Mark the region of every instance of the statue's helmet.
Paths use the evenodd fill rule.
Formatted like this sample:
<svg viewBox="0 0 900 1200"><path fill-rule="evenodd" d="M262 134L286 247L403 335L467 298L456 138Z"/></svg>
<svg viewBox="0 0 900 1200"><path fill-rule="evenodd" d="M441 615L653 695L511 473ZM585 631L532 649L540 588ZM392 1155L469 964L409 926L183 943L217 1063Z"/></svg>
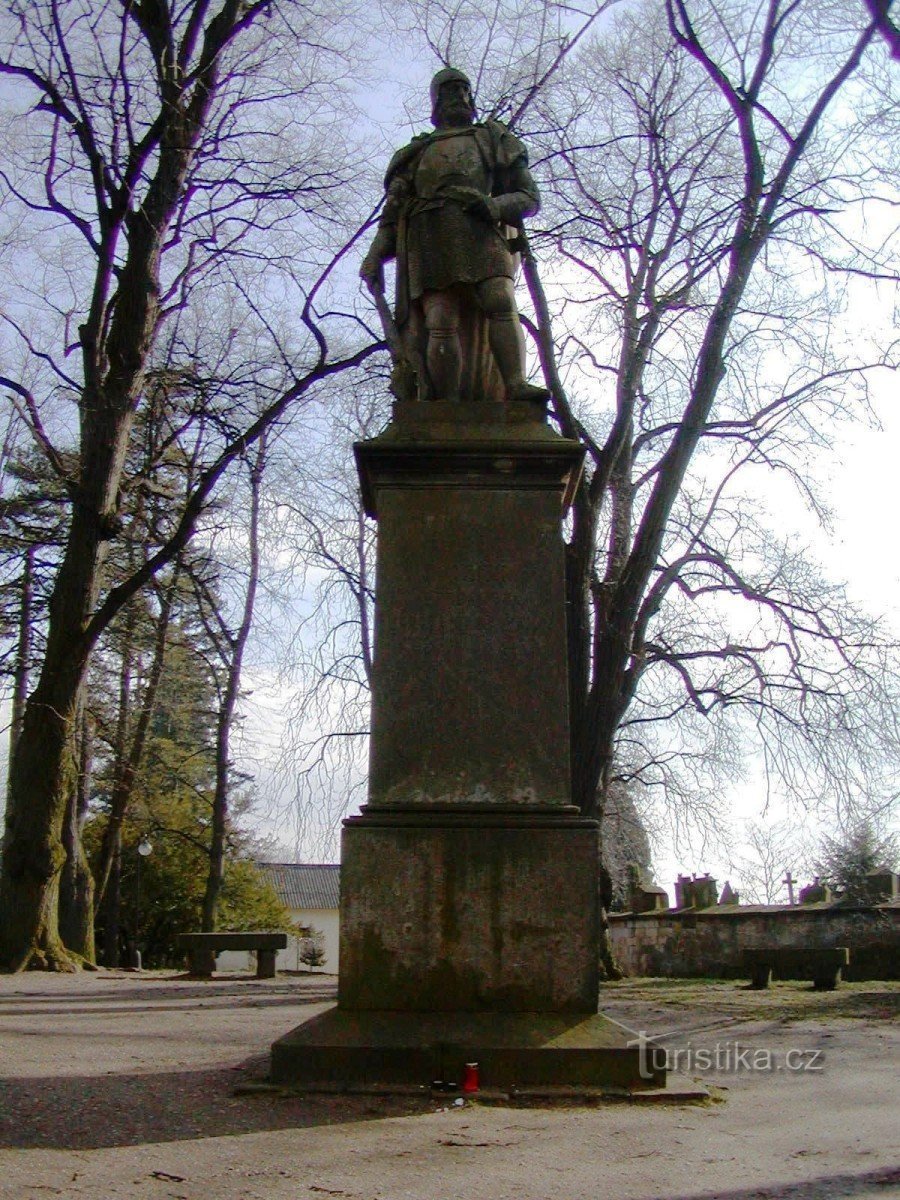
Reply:
<svg viewBox="0 0 900 1200"><path fill-rule="evenodd" d="M470 97L472 99L472 88L471 81L465 73L455 68L447 67L437 72L432 79L430 86L430 96L432 108L432 123L436 125L438 121L438 108L441 85L456 80L463 82L468 89Z"/></svg>

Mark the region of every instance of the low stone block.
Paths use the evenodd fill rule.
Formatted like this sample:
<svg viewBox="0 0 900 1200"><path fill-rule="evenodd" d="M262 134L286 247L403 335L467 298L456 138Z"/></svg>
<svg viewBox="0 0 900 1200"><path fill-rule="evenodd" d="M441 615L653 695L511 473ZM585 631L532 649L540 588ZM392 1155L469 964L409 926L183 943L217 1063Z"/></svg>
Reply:
<svg viewBox="0 0 900 1200"><path fill-rule="evenodd" d="M276 973L276 960L277 950L287 948L287 933L274 931L218 931L179 934L178 945L188 952L190 974L202 977L211 977L215 970L217 953L225 950L255 951L257 955L257 978L273 978Z"/></svg>
<svg viewBox="0 0 900 1200"><path fill-rule="evenodd" d="M271 1068L273 1082L313 1089L427 1088L434 1080L461 1083L466 1062L478 1062L481 1088L521 1091L543 1087L613 1088L630 1090L653 1089L665 1084L666 1069L631 1039L624 1029L601 1015L534 1013L517 1014L350 1012L334 1007L300 1025L273 1045Z"/></svg>
<svg viewBox="0 0 900 1200"><path fill-rule="evenodd" d="M764 962L751 964L751 986L755 989L760 990L768 988L772 979L772 968L768 961Z"/></svg>

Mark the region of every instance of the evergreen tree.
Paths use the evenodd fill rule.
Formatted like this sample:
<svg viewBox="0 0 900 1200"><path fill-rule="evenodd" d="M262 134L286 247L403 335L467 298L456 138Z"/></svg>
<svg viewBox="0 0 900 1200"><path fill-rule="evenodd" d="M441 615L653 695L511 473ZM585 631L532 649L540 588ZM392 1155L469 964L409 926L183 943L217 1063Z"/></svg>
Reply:
<svg viewBox="0 0 900 1200"><path fill-rule="evenodd" d="M881 833L872 819L862 819L843 832L831 837L826 836L821 843L820 855L815 864L817 873L841 898L850 902L867 900L866 875L873 870L896 870L900 858L896 836Z"/></svg>
<svg viewBox="0 0 900 1200"><path fill-rule="evenodd" d="M213 808L216 790L217 699L213 670L198 630L182 620L173 622L167 652L149 722L145 747L134 781L130 802L121 824L119 952L140 949L145 966L172 966L182 961L176 942L179 933L199 929L211 853ZM290 915L249 861L253 846L236 823L249 804L250 795L236 796L225 837L225 865L219 909L219 924L232 929L290 928ZM88 834L96 865L115 787L115 754L109 741L97 755L95 774L96 800ZM106 935L110 909L105 906L98 918L98 936ZM146 837L153 849L145 858L138 853L138 846Z"/></svg>

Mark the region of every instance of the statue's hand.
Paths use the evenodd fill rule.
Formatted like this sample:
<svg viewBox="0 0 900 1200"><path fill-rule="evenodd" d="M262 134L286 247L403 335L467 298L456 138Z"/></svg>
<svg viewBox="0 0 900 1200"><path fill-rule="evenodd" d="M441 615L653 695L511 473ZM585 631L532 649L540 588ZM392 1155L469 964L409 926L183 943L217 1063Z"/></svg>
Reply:
<svg viewBox="0 0 900 1200"><path fill-rule="evenodd" d="M498 224L500 219L500 213L498 204L492 197L479 194L472 202L467 205L467 211L490 224Z"/></svg>
<svg viewBox="0 0 900 1200"><path fill-rule="evenodd" d="M452 184L441 188L440 195L442 199L449 199L459 204L464 207L467 207L481 198L482 194L474 187L456 184Z"/></svg>
<svg viewBox="0 0 900 1200"><path fill-rule="evenodd" d="M476 188L457 185L445 189L442 195L461 205L468 212L489 223L497 223L499 219L499 209L494 199L480 192Z"/></svg>
<svg viewBox="0 0 900 1200"><path fill-rule="evenodd" d="M383 260L379 255L370 250L363 260L359 273L361 277L371 292L379 291L384 292Z"/></svg>

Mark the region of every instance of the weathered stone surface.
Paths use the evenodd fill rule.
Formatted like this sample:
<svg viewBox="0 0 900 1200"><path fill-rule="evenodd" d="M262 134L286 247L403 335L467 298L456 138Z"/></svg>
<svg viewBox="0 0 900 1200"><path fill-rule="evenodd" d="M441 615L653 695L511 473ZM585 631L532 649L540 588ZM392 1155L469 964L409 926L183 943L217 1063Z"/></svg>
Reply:
<svg viewBox="0 0 900 1200"><path fill-rule="evenodd" d="M653 1089L665 1082L665 1071L654 1067L649 1055L642 1064L637 1047L621 1027L598 1014L577 1017L548 1013L510 1014L355 1012L332 1008L302 1025L274 1044L272 1054L272 1077L275 1082L311 1087L428 1086L432 1081L461 1082L466 1062L478 1061L481 1088L526 1092L533 1088L560 1086L638 1090Z"/></svg>
<svg viewBox="0 0 900 1200"><path fill-rule="evenodd" d="M833 990L841 980L842 971L847 969L850 959L848 947L787 947L769 946L751 948L744 951L743 958L744 972L750 975L752 987L762 989L767 988L771 980L802 979L812 980L817 990Z"/></svg>
<svg viewBox="0 0 900 1200"><path fill-rule="evenodd" d="M534 439L496 436L503 428L483 424L481 438L443 437L445 422L421 427L419 437L398 438L396 432L356 448L366 491L379 522L378 567L369 798L370 806L472 804L566 805L570 786L566 667L564 577L560 521L563 497L581 463L581 449L533 421Z"/></svg>
<svg viewBox="0 0 900 1200"><path fill-rule="evenodd" d="M701 909L718 904L718 891L716 881L707 874L701 877L679 876L675 884L677 909Z"/></svg>
<svg viewBox="0 0 900 1200"><path fill-rule="evenodd" d="M459 1065L484 1055L494 1086L652 1086L638 1077L636 1053L619 1033L614 1052L598 1043L598 827L571 806L562 515L578 479L583 449L550 430L536 403L425 404L413 401L395 404L394 420L382 436L355 447L366 510L379 520L369 793L362 814L345 821L342 852L339 1009L325 1018L307 1023L273 1048L273 1073L281 1080L343 1086L428 1083L440 1071L435 1047L456 1046Z"/></svg>
<svg viewBox="0 0 900 1200"><path fill-rule="evenodd" d="M843 975L846 980L900 979L900 903L879 906L815 904L799 906L746 906L698 911L610 915L610 933L616 958L628 975L740 978L745 952L759 946L783 948L848 946L851 960Z"/></svg>
<svg viewBox="0 0 900 1200"><path fill-rule="evenodd" d="M819 876L815 876L812 884L800 889L799 896L799 902L801 905L817 903L830 903L832 900L832 893L831 889L828 885L821 882Z"/></svg>
<svg viewBox="0 0 900 1200"><path fill-rule="evenodd" d="M190 974L209 977L215 972L217 953L227 950L246 950L255 951L257 955L257 978L274 978L276 974L276 952L287 947L287 934L280 931L218 931L185 933L179 935L177 944L188 952Z"/></svg>
<svg viewBox="0 0 900 1200"><path fill-rule="evenodd" d="M865 889L864 894L867 901L874 903L896 900L900 895L900 875L885 868L869 871L865 877Z"/></svg>
<svg viewBox="0 0 900 1200"><path fill-rule="evenodd" d="M473 811L386 814L373 810L346 823L343 840L339 1004L347 1009L595 1012L597 1007L598 853L596 823L570 815L485 814Z"/></svg>
<svg viewBox="0 0 900 1200"><path fill-rule="evenodd" d="M538 210L539 192L528 169L526 148L512 132L493 118L478 123L468 78L459 70L443 68L432 82L432 119L437 132L419 136L393 156L387 170L385 201L377 233L359 271L373 294L394 364L390 387L396 396L431 401L474 403L531 400L546 404L547 390L525 382L525 344L516 309L514 283L518 265L510 240L519 228L516 249L522 249L521 221ZM391 258L397 261L394 315L390 313L384 293L383 266Z"/></svg>
<svg viewBox="0 0 900 1200"><path fill-rule="evenodd" d="M580 470L582 449L551 431L533 405L398 403L386 434L355 449L368 506L378 519L378 565L369 798L362 815L345 822L342 861L340 1006L348 1010L595 1012L597 999L598 871L597 825L581 819L570 800L562 511Z"/></svg>
<svg viewBox="0 0 900 1200"><path fill-rule="evenodd" d="M630 910L635 913L662 911L668 910L668 895L664 889L654 884L644 885L639 884L631 888L629 899Z"/></svg>

